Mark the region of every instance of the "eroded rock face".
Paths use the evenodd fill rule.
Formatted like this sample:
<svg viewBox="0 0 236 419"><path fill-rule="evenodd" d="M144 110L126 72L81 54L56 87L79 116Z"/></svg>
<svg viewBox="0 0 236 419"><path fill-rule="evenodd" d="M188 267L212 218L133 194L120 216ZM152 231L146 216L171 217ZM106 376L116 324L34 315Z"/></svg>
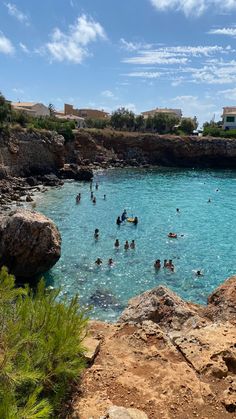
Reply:
<svg viewBox="0 0 236 419"><path fill-rule="evenodd" d="M214 291L208 298L208 304L204 314L213 320L221 320L226 321L228 320L236 324L236 275L227 280Z"/></svg>
<svg viewBox="0 0 236 419"><path fill-rule="evenodd" d="M164 327L179 330L186 321L191 321L191 326L194 326L199 319L198 314L199 308L198 306L184 301L169 289L163 286L159 286L136 297L130 300L128 306L121 315L119 322L129 322L140 323L146 320L151 320L154 322L164 326Z"/></svg>
<svg viewBox="0 0 236 419"><path fill-rule="evenodd" d="M56 226L50 219L39 213L26 210L18 210L12 212L8 215L0 217L0 266L6 265L9 269L16 277L31 278L41 274L47 271L57 262L60 257L61 251L61 236Z"/></svg>

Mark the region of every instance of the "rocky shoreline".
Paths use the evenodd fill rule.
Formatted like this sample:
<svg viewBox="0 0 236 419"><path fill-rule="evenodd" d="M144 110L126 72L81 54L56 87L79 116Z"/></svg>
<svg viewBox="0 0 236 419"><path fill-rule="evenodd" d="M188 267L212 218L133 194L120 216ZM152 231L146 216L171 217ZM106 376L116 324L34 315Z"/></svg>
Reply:
<svg viewBox="0 0 236 419"><path fill-rule="evenodd" d="M226 281L209 296L207 307L185 302L169 289L161 286L132 299L116 324L97 322L91 322L89 336L84 343L88 348L88 358L89 365L82 377L82 381L70 406L73 412L69 417L75 419L106 419L149 419L190 419L194 418L209 419L236 418L236 276Z"/></svg>

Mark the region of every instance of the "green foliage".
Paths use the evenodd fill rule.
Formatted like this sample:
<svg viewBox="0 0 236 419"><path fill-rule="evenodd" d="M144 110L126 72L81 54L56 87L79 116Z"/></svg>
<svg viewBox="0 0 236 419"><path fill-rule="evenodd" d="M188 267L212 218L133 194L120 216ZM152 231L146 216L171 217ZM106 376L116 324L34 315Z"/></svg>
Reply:
<svg viewBox="0 0 236 419"><path fill-rule="evenodd" d="M196 128L196 124L195 120L194 120L190 118L182 118L181 123L179 127L181 131L182 131L186 134L191 135Z"/></svg>
<svg viewBox="0 0 236 419"><path fill-rule="evenodd" d="M115 129L122 130L126 130L130 131L134 130L135 122L135 116L133 112L128 110L124 108L120 108L118 109L112 113L110 120L110 125Z"/></svg>
<svg viewBox="0 0 236 419"><path fill-rule="evenodd" d="M85 122L86 122L86 126L89 128L101 129L105 129L108 125L109 121L105 119L91 118L87 118Z"/></svg>
<svg viewBox="0 0 236 419"><path fill-rule="evenodd" d="M1 92L0 93L0 125L1 125L6 122L10 122L9 121L11 117L11 106L9 102L7 101L6 100L4 96L3 96Z"/></svg>
<svg viewBox="0 0 236 419"><path fill-rule="evenodd" d="M0 272L0 419L33 419L57 417L60 406L66 395L71 383L77 380L84 366L82 341L86 333L86 327L87 319L84 311L80 309L77 296L70 301L65 300L58 302L59 290L47 291L42 279L34 294L28 287L15 289L15 281L13 276L9 275L5 267Z"/></svg>

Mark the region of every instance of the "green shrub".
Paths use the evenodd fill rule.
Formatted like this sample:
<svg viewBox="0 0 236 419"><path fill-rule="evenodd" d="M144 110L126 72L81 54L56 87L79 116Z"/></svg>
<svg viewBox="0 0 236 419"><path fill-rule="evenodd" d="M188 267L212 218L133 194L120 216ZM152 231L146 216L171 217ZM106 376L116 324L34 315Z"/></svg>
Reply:
<svg viewBox="0 0 236 419"><path fill-rule="evenodd" d="M34 293L28 287L16 289L14 277L9 275L6 268L2 268L0 272L0 419L33 419L57 417L61 404L69 390L71 384L77 380L84 367L83 348L82 342L86 334L87 317L84 310L80 308L77 295L70 302L66 300L58 301L59 290L47 291L42 279Z"/></svg>

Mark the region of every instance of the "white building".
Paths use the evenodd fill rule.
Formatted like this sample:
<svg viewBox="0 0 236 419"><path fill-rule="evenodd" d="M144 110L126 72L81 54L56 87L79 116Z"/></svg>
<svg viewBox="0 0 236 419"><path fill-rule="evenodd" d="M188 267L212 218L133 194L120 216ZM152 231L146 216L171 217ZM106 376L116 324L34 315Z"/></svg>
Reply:
<svg viewBox="0 0 236 419"><path fill-rule="evenodd" d="M85 119L81 117L73 115L66 115L62 112L57 112L56 110L55 115L55 117L58 119L63 120L74 121L76 123L76 127L79 128L85 128L86 126Z"/></svg>
<svg viewBox="0 0 236 419"><path fill-rule="evenodd" d="M223 124L222 128L225 130L232 129L236 129L236 107L224 107L223 110L223 114L222 116L223 120Z"/></svg>
<svg viewBox="0 0 236 419"><path fill-rule="evenodd" d="M12 102L11 105L14 110L23 111L32 116L38 117L43 116L50 116L50 112L48 108L44 104L35 102Z"/></svg>

